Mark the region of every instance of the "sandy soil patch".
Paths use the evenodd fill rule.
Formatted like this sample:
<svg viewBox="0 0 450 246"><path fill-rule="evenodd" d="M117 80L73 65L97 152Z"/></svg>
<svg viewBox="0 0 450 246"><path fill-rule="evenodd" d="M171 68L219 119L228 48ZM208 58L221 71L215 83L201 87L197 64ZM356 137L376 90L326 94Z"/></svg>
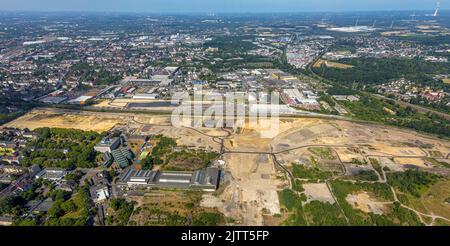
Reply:
<svg viewBox="0 0 450 246"><path fill-rule="evenodd" d="M170 126L158 125L152 125L148 126L145 126L140 129L140 134L149 135L164 135L164 136L176 139L177 145L182 146L186 146L192 149L201 149L211 151L216 151L216 152L220 150L220 144L216 142L215 143L211 137L202 134L192 129L186 128L178 128Z"/></svg>
<svg viewBox="0 0 450 246"><path fill-rule="evenodd" d="M258 132L251 130L247 130L242 134L234 135L232 139L226 139L224 142L226 148L230 150L249 151L271 151L270 146L270 139L262 138L260 138L260 134Z"/></svg>
<svg viewBox="0 0 450 246"><path fill-rule="evenodd" d="M96 104L92 105L94 107L103 108L101 107L112 108L122 108L126 107L127 103L128 102L122 102L114 100L113 101L109 100L103 100Z"/></svg>
<svg viewBox="0 0 450 246"><path fill-rule="evenodd" d="M425 153L420 148L416 147L411 147L393 146L382 143L377 143L372 145L373 149L374 148L375 152L378 152L379 154L383 154L395 156L425 156Z"/></svg>
<svg viewBox="0 0 450 246"><path fill-rule="evenodd" d="M402 166L395 163L391 158L385 157L378 157L380 158L375 158L379 160L381 166L384 167L386 167L385 166L389 168L389 170L396 171L402 171L403 169L403 167Z"/></svg>
<svg viewBox="0 0 450 246"><path fill-rule="evenodd" d="M356 159L360 161L363 161L364 159L362 155L351 150L347 148L335 148L336 153L338 154L341 161L344 162L352 162L352 160Z"/></svg>
<svg viewBox="0 0 450 246"><path fill-rule="evenodd" d="M358 209L366 213L370 213L371 212L375 214L383 214L383 212L386 208L386 205L391 203L389 202L380 202L375 200L366 192L360 192L362 193L354 194L350 194L346 197L346 201L354 208Z"/></svg>
<svg viewBox="0 0 450 246"><path fill-rule="evenodd" d="M306 164L304 163L309 163L309 153L306 148L300 148L302 149L297 149L290 151L284 152L280 154L277 154L277 160L281 163L285 165L290 165L294 163L301 163Z"/></svg>
<svg viewBox="0 0 450 246"><path fill-rule="evenodd" d="M43 110L33 110L33 111L5 125L6 127L25 128L32 130L43 127L58 128L63 128L78 129L88 131L104 132L109 130L122 121L121 117L104 116L100 114L96 115L92 114L74 113L67 112L59 113Z"/></svg>
<svg viewBox="0 0 450 246"><path fill-rule="evenodd" d="M204 194L203 196L202 194L202 199L200 202L200 206L208 208L222 208L224 205L224 203L217 197L211 194Z"/></svg>
<svg viewBox="0 0 450 246"><path fill-rule="evenodd" d="M227 164L226 169L231 173L233 180L221 195L221 200L224 201L224 214L240 219L243 225L263 225L263 213L276 214L280 214L280 206L277 192L282 182L275 177L276 173L272 161L268 155L233 154L223 156Z"/></svg>
<svg viewBox="0 0 450 246"><path fill-rule="evenodd" d="M327 67L335 68L346 69L354 67L354 66L330 61L319 59L313 66L317 68L317 67L321 67L323 64Z"/></svg>
<svg viewBox="0 0 450 246"><path fill-rule="evenodd" d="M394 162L397 164L402 165L412 165L424 168L432 168L433 166L431 164L427 163L422 159L418 158L394 158Z"/></svg>
<svg viewBox="0 0 450 246"><path fill-rule="evenodd" d="M207 135L217 137L224 137L228 136L228 132L227 132L223 130L217 129L212 129L205 128L201 129L198 129L202 132Z"/></svg>
<svg viewBox="0 0 450 246"><path fill-rule="evenodd" d="M305 196L306 194L308 200L306 201L309 202L315 200L323 202L328 202L332 204L336 202L335 201L326 184L327 183L310 183L308 184L303 184L303 188L305 189Z"/></svg>
<svg viewBox="0 0 450 246"><path fill-rule="evenodd" d="M165 116L153 116L141 115L138 115L134 116L134 121L143 124L147 124L164 125L171 125L170 118L171 117Z"/></svg>

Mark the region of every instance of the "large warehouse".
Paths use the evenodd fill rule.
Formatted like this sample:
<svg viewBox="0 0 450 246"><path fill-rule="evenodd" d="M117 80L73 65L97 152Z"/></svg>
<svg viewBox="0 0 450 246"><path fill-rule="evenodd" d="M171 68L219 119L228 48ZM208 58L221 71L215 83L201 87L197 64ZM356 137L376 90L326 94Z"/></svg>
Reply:
<svg viewBox="0 0 450 246"><path fill-rule="evenodd" d="M118 182L119 186L131 187L142 186L165 188L194 189L198 189L206 191L215 191L219 185L220 177L220 170L217 168L208 167L208 168L193 172L166 171L137 170L131 167L123 171Z"/></svg>

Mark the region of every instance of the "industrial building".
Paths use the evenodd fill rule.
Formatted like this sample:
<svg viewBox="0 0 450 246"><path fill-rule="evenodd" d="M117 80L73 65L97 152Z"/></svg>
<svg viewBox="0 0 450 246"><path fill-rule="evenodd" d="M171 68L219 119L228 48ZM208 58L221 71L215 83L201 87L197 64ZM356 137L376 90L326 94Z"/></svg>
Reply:
<svg viewBox="0 0 450 246"><path fill-rule="evenodd" d="M36 179L42 179L54 181L59 181L63 179L68 172L67 170L59 168L47 168L42 170L38 173L35 176Z"/></svg>
<svg viewBox="0 0 450 246"><path fill-rule="evenodd" d="M318 101L316 100L317 96L314 92L305 90L306 91L301 92L297 89L284 89L282 94L281 97L284 103L285 103L289 105L303 108L308 109L313 109L320 110L320 105Z"/></svg>
<svg viewBox="0 0 450 246"><path fill-rule="evenodd" d="M105 138L101 140L98 144L94 146L94 150L98 152L105 153L107 152L110 153L117 148L120 144L121 143L120 138L116 137L112 138L106 137Z"/></svg>
<svg viewBox="0 0 450 246"><path fill-rule="evenodd" d="M69 101L68 102L68 103L73 104L78 104L83 105L85 104L93 98L93 96L80 96L80 97L73 99Z"/></svg>
<svg viewBox="0 0 450 246"><path fill-rule="evenodd" d="M127 148L122 147L112 150L111 154L114 160L120 168L123 168L121 169L128 167L128 166L133 158L133 153Z"/></svg>
<svg viewBox="0 0 450 246"><path fill-rule="evenodd" d="M155 99L159 98L159 94L155 93L152 93L148 94L135 94L133 97L133 99Z"/></svg>
<svg viewBox="0 0 450 246"><path fill-rule="evenodd" d="M90 189L90 193L91 197L95 203L99 203L107 200L110 196L110 191L108 186L107 185L103 185L99 184L101 185L96 185L91 187Z"/></svg>
<svg viewBox="0 0 450 246"><path fill-rule="evenodd" d="M208 168L192 172L168 171L137 170L131 167L123 171L118 181L118 185L124 187L133 188L141 186L147 187L164 188L193 189L199 189L205 191L215 191L219 185L220 175L220 170L217 168L208 167Z"/></svg>

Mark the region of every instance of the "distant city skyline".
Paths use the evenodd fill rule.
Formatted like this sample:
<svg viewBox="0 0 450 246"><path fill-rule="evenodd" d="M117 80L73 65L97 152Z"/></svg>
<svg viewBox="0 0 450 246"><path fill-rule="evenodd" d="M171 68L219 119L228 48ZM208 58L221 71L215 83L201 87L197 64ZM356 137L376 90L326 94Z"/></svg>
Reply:
<svg viewBox="0 0 450 246"><path fill-rule="evenodd" d="M0 0L0 10L5 11L84 11L107 12L142 12L165 13L202 12L213 12L217 13L236 12L288 12L355 11L388 10L394 11L399 10L430 10L435 8L436 4L436 0L331 0L318 0L314 1L308 0L124 0L31 0ZM441 0L441 10L450 9L450 0Z"/></svg>

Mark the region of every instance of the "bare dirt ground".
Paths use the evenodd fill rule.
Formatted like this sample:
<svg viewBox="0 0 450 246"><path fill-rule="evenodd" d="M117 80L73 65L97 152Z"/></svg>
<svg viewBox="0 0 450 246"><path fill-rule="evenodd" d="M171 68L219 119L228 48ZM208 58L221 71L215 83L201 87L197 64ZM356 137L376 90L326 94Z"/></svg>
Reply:
<svg viewBox="0 0 450 246"><path fill-rule="evenodd" d="M127 108L127 106L131 103L150 103L167 102L163 100L153 99L144 99L122 98L116 98L118 99L110 100L103 100L96 104L92 105L92 107L99 108L106 108L123 109ZM132 109L142 110L163 111L169 110L173 110L173 108L171 107L160 106L157 106L153 107L135 107Z"/></svg>
<svg viewBox="0 0 450 246"><path fill-rule="evenodd" d="M196 213L205 211L206 212L216 212L216 208L208 208L199 206L202 193L179 190L164 190L148 190L141 196L128 196L127 200L136 202L135 209L129 221L134 221L135 225L149 225L149 221L153 225L167 225L167 223L163 221L157 222L161 215L166 216L170 214L175 214L183 216L189 216Z"/></svg>
<svg viewBox="0 0 450 246"><path fill-rule="evenodd" d="M326 184L327 183L309 183L307 184L303 184L303 188L305 189L305 194L307 198L307 202L314 201L314 200L324 202L328 202L332 204L336 202L335 201L331 193Z"/></svg>
<svg viewBox="0 0 450 246"><path fill-rule="evenodd" d="M122 121L122 119L118 117L107 116L87 114L79 113L81 114L69 114L55 110L47 110L35 109L29 113L5 125L6 127L25 128L32 130L43 127L58 128L68 128L100 132L109 130Z"/></svg>
<svg viewBox="0 0 450 246"><path fill-rule="evenodd" d="M344 64L336 62L329 61L320 59L312 66L315 67L321 67L323 64L328 67L334 68L338 68L343 69L351 68L354 66L350 65Z"/></svg>
<svg viewBox="0 0 450 246"><path fill-rule="evenodd" d="M374 158L379 160L380 164L382 167L386 167L393 171L399 171L403 170L403 166L396 163L390 158L386 157L380 157L378 158Z"/></svg>
<svg viewBox="0 0 450 246"><path fill-rule="evenodd" d="M422 159L418 158L394 158L395 163L399 165L412 165L424 168L432 168L433 166L431 164L427 163Z"/></svg>
<svg viewBox="0 0 450 246"><path fill-rule="evenodd" d="M357 160L361 161L364 159L362 155L348 148L335 148L336 151L339 156L340 160L343 162L352 162L352 160Z"/></svg>
<svg viewBox="0 0 450 246"><path fill-rule="evenodd" d="M386 209L386 205L390 204L392 202L382 202L375 200L366 192L363 192L355 194L350 194L346 197L346 201L354 208L358 209L366 213L383 214L383 211L387 210Z"/></svg>
<svg viewBox="0 0 450 246"><path fill-rule="evenodd" d="M267 127L273 121L268 121L262 126L247 124L242 128L235 131L231 130L200 128L192 129L183 127L177 128L170 125L170 116L79 112L46 109L32 112L7 124L6 126L33 129L39 127L62 127L101 131L114 127L133 132L133 134L152 135L162 134L176 139L178 144L198 149L221 151L220 139L223 139L225 152L221 157L225 162L224 170L230 177L228 184L218 196L204 196L201 205L206 208L215 207L227 216L233 217L240 225L265 225L265 217L280 213L280 206L277 191L289 187L289 183L280 167L276 168L273 158L274 155L282 166L287 166L293 163L308 163L311 154L308 147L329 148L337 158L333 161L337 171L342 162L351 162L353 158L363 159L374 158L379 160L381 166L386 166L393 171L402 171L405 163L423 167L421 160L428 157L437 156L442 159L447 159L450 154L450 141L427 136L413 131L372 124L360 123L338 120L311 118L281 118L279 126L272 129ZM353 194L349 199L359 205L361 210L382 212L382 206L366 195ZM330 199L321 187L308 187L310 199Z"/></svg>
<svg viewBox="0 0 450 246"><path fill-rule="evenodd" d="M416 147L410 147L402 146L399 142L396 147L395 144L383 143L376 143L371 145L371 146L373 150L372 151L368 151L368 154L379 155L386 155L409 156L422 156L426 155L426 152L421 149L422 148Z"/></svg>
<svg viewBox="0 0 450 246"><path fill-rule="evenodd" d="M220 148L220 144L214 141L213 138L204 134L200 131L187 128L179 128L170 126L158 125L150 125L148 126L143 126L139 131L140 134L147 135L159 135L161 134L167 137L176 139L177 144L181 146L186 146L193 149L201 149L210 151L214 151L218 152Z"/></svg>
<svg viewBox="0 0 450 246"><path fill-rule="evenodd" d="M114 108L118 108L118 109L126 107L127 103L127 102L114 101L108 100L104 100L98 103L93 105L93 107L101 108L104 107Z"/></svg>
<svg viewBox="0 0 450 246"><path fill-rule="evenodd" d="M239 219L242 225L263 225L263 213L272 215L280 213L280 206L277 192L280 186L284 182L276 178L277 174L270 156L266 155L234 154L229 155L227 154L223 156L226 163L226 168L231 174L233 179L229 186L224 191L220 197L224 204L224 206L222 210L225 214Z"/></svg>

